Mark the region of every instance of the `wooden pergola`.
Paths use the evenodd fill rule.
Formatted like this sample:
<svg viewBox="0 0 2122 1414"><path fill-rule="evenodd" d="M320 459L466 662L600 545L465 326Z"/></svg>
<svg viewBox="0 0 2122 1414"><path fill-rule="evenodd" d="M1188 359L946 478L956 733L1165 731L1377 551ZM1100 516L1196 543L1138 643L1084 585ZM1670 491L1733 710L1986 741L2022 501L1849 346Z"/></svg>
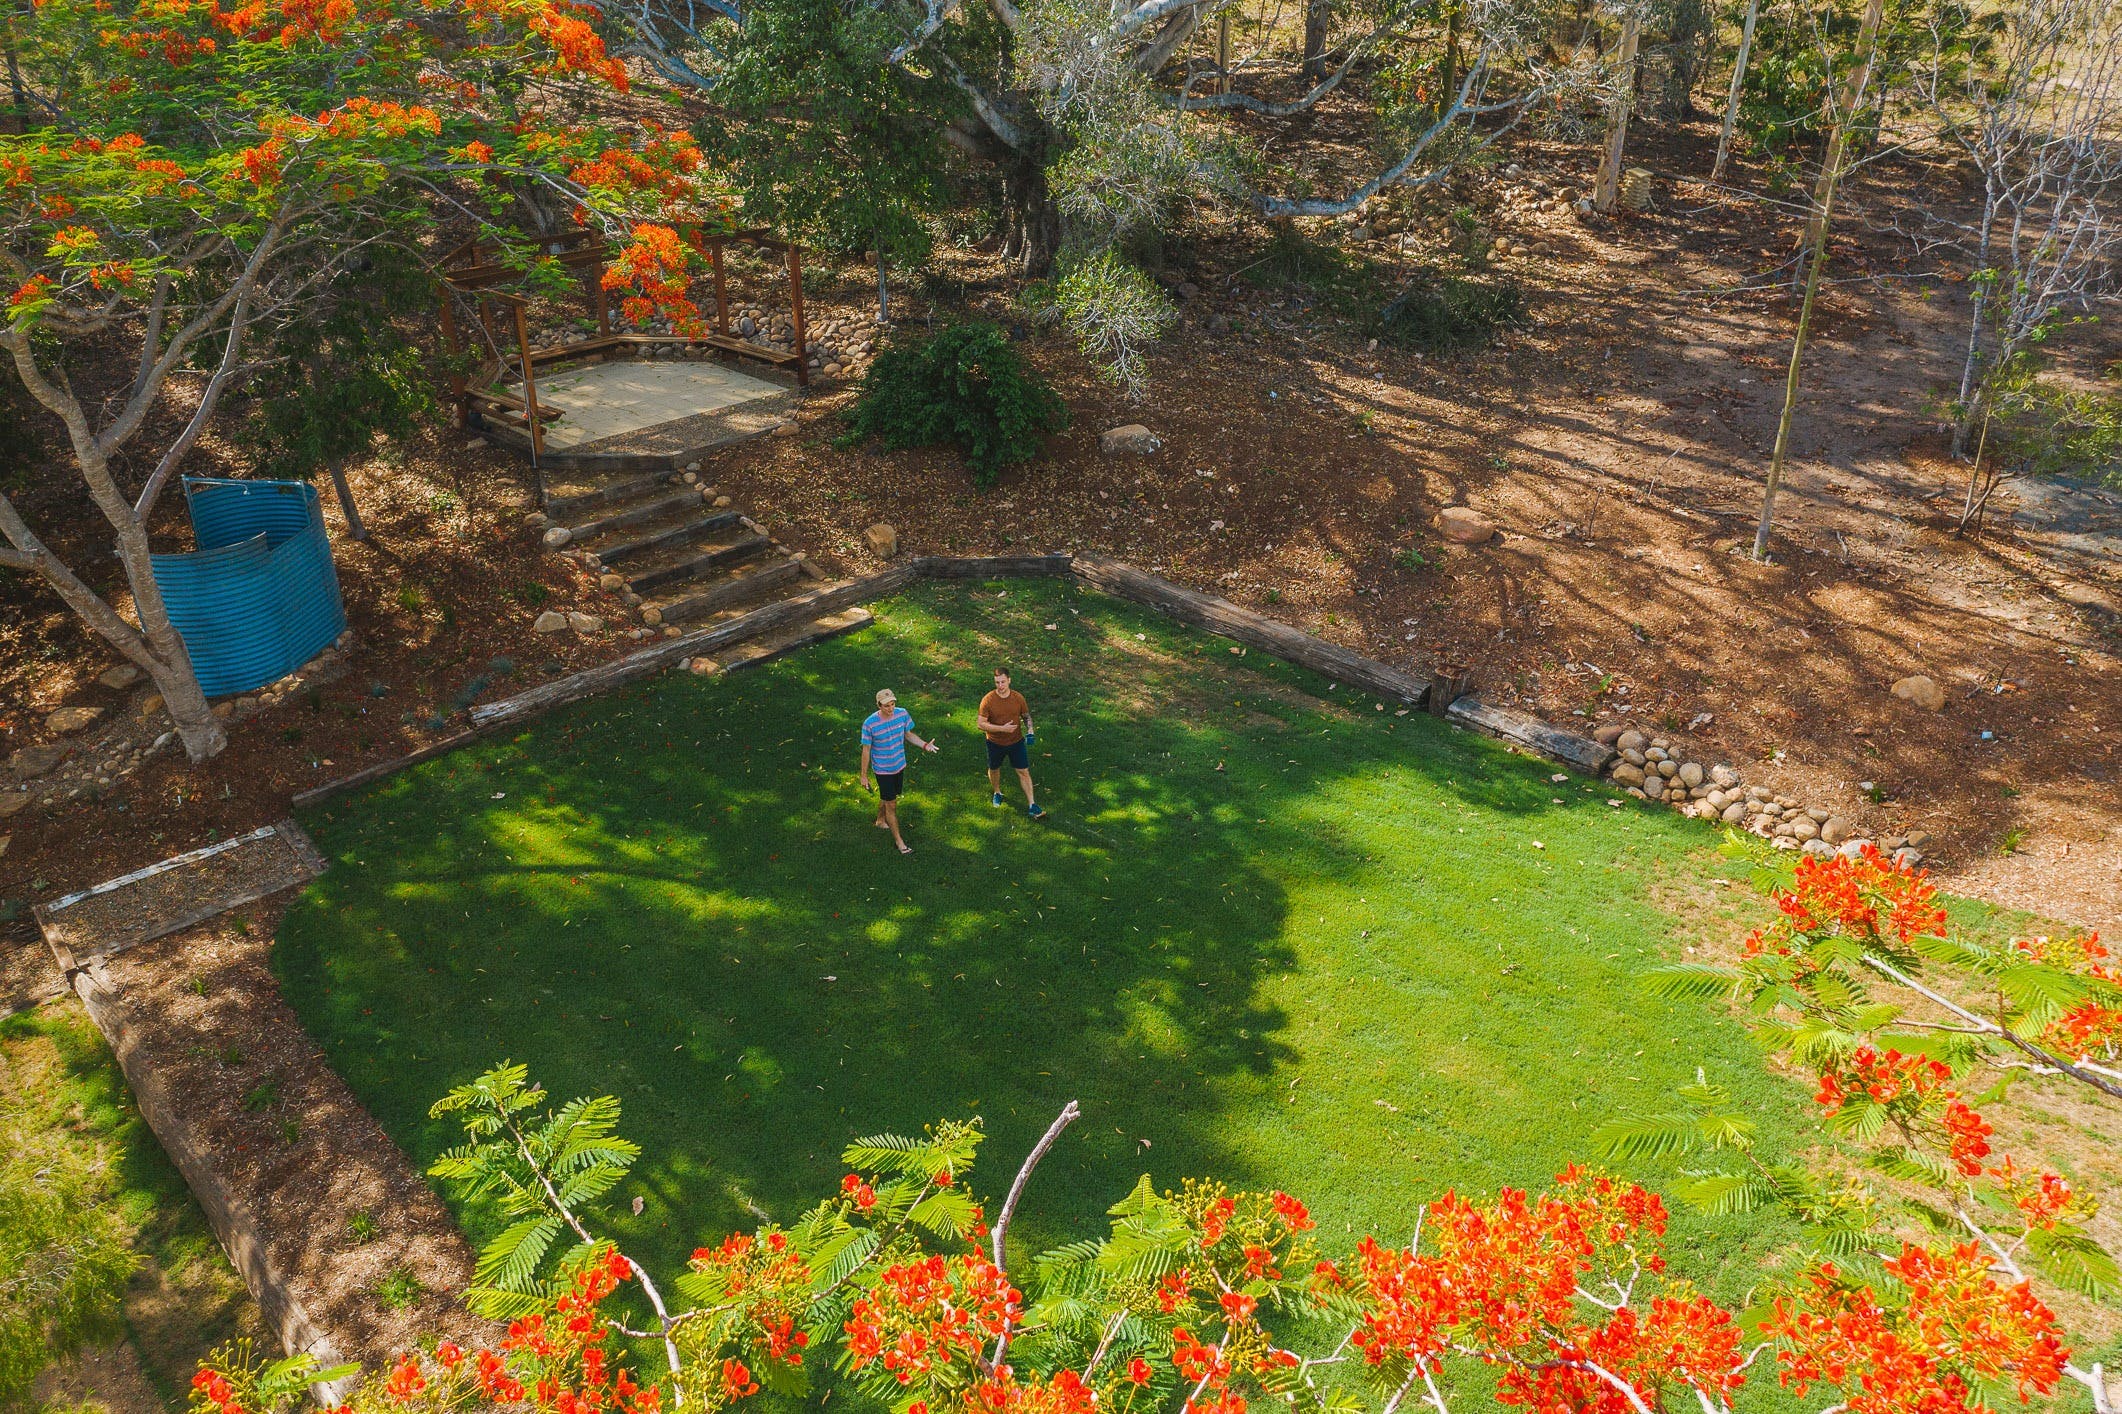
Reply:
<svg viewBox="0 0 2122 1414"><path fill-rule="evenodd" d="M809 386L800 247L769 236L763 227L703 237L714 286L714 332L695 335L662 335L615 332L602 278L610 263L611 247L593 231L567 232L540 242L542 257L582 276L587 286L598 326L594 335L533 348L529 335L526 296L507 288L521 279L521 268L498 259L498 252L478 240L462 244L443 257L439 299L444 342L454 359L464 352L454 304L459 293L473 300L489 349L514 344L515 359L501 356L481 365L474 376L452 371L451 390L460 425L475 411L505 426L520 427L528 436L534 465L544 449L543 426L560 415L538 407L535 372L539 365L601 357L638 348L665 345L711 349L793 371L799 387ZM782 352L732 335L723 254L732 242L784 255L791 299L793 352ZM520 397L492 385L512 373L522 381Z"/></svg>

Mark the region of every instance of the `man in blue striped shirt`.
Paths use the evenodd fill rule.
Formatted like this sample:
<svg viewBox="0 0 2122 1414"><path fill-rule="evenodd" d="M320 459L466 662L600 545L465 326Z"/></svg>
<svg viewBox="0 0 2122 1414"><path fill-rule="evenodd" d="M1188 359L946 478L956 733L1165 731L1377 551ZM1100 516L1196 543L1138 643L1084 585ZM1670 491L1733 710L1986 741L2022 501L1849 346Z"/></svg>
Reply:
<svg viewBox="0 0 2122 1414"><path fill-rule="evenodd" d="M878 710L864 721L861 731L862 744L860 778L865 789L875 788L880 798L879 814L874 822L877 827L889 830L901 854L913 852L900 833L896 802L901 793L907 761L906 746L908 741L932 754L939 750L935 742L924 740L914 733L911 714L897 707L895 693L887 687L876 694Z"/></svg>

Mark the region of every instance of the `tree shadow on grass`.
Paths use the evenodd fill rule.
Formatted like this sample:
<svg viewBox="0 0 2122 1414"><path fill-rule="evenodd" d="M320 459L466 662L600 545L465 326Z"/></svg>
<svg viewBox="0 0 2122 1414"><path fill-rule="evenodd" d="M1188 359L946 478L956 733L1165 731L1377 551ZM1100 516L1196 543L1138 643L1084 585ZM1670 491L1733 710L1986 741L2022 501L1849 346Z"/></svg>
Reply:
<svg viewBox="0 0 2122 1414"><path fill-rule="evenodd" d="M1366 1033L1361 1021L1310 1031L1315 987L1396 989L1426 1007L1475 1001L1538 1020L1567 999L1461 971L1464 936L1515 945L1519 920L1486 914L1497 823L1562 814L1543 771L1435 722L1305 694L1306 676L1149 621L1109 601L1050 586L986 604L938 591L896 600L864 634L725 680L670 678L425 766L320 813L310 828L336 867L290 911L274 954L290 999L358 1093L422 1164L458 1136L424 1114L434 1097L504 1056L525 1062L553 1094L616 1093L645 1156L611 1210L639 1254L674 1264L698 1241L767 1216L786 1221L838 1182L840 1148L853 1137L979 1113L991 1134L981 1191L999 1195L1017 1161L1066 1100L1080 1100L1086 1118L1045 1163L1019 1228L1019 1254L1098 1230L1136 1173L1387 1188L1374 1163L1460 1146L1497 1150L1463 1173L1537 1183L1555 1155L1430 1125L1384 1147L1289 1130L1298 1088L1276 1072L1297 1065L1356 1126L1374 1126L1469 1082L1510 1108L1545 1084L1486 1039ZM1033 755L1051 822L989 805L972 708L1004 651L1016 656L1041 729ZM853 781L857 725L877 686L891 685L945 754L916 760L903 809L915 855L899 857ZM1297 983L1295 895L1353 909L1329 965ZM1423 833L1412 858L1380 842L1405 813ZM1445 933L1459 951L1425 957ZM1369 903L1370 879L1397 891Z"/></svg>

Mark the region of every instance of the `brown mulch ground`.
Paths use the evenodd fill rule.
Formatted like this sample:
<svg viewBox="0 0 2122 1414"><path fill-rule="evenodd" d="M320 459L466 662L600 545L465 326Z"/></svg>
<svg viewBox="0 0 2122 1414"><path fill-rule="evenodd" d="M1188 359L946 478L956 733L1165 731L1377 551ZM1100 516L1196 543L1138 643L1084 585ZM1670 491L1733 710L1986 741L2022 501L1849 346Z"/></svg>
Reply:
<svg viewBox="0 0 2122 1414"><path fill-rule="evenodd" d="M493 1334L455 1300L471 1280L472 1254L441 1201L327 1062L283 1000L269 969L269 941L290 893L111 957L105 965L114 988L137 1023L148 1062L186 1102L184 1118L216 1159L229 1193L260 1222L271 1258L309 1314L350 1358L374 1363L438 1334L464 1339ZM385 1284L396 1276L404 1294L393 1301ZM355 1215L366 1215L373 1232L356 1230Z"/></svg>
<svg viewBox="0 0 2122 1414"><path fill-rule="evenodd" d="M1477 663L1489 695L1567 724L1629 718L1737 765L1754 781L1849 814L1881 833L1925 827L1947 885L2066 918L2114 926L2122 893L2115 524L2090 494L2053 524L2023 514L1981 541L1948 533L1957 471L1939 455L1933 394L1952 369L1959 285L1908 265L1886 179L1875 171L1854 197L1818 341L1770 566L1733 552L1755 510L1788 347L1789 302L1763 285L1790 245L1759 208L1665 179L1657 214L1587 225L1526 200L1483 211L1495 229L1540 250L1502 263L1527 289L1532 323L1484 353L1444 360L1367 346L1362 331L1297 289L1253 286L1258 232L1210 229L1167 274L1197 286L1138 406L1093 380L1061 336L1025 326L1005 271L967 250L948 255L916 308L1010 319L1070 401L1075 427L990 493L975 492L952 454L847 452L831 445L845 394L814 397L800 414L803 433L719 452L706 472L789 543L836 571L867 569L860 530L888 519L908 552L1100 550L1229 597L1394 664L1425 669L1448 657ZM629 648L624 636L533 638L527 626L539 607L612 608L575 569L533 545L527 469L447 432L354 476L376 539L336 548L356 640L344 675L237 724L227 753L196 769L166 753L106 790L0 822L14 840L0 867L0 913L23 938L25 905L278 817L291 793L434 739L475 686L487 699ZM0 754L41 739L43 714L70 702L120 703L92 679L111 659L39 588L0 582ZM1479 549L1442 545L1430 527L1437 508L1464 502L1492 516L1504 536ZM1583 186L1589 152L1531 144L1514 154L1532 177ZM1096 433L1124 421L1146 421L1165 442L1153 458L1102 458ZM1702 171L1704 134L1691 130L1631 157L1664 173ZM1888 684L1918 670L1945 685L1951 701L1935 715L1890 698ZM860 311L867 275L813 279L818 313ZM218 443L200 453L202 471L239 463ZM1384 289L1409 260L1390 257L1376 271ZM63 478L42 512L65 512ZM181 507L160 523L181 540Z"/></svg>

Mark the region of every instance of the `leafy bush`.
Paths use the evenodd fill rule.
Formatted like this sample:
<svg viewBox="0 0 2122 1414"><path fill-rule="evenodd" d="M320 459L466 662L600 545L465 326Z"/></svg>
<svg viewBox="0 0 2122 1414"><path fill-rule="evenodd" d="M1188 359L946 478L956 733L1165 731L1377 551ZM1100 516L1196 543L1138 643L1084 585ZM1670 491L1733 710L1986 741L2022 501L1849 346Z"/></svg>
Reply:
<svg viewBox="0 0 2122 1414"><path fill-rule="evenodd" d="M965 457L977 486L991 486L1006 466L1028 460L1037 453L1039 436L1066 426L1066 408L1057 394L1022 362L1003 329L988 321L972 321L947 327L924 339L895 340L880 353L864 378L843 446L874 437L893 450L944 444L956 446Z"/></svg>
<svg viewBox="0 0 2122 1414"><path fill-rule="evenodd" d="M1144 350L1165 334L1177 314L1169 299L1145 273L1106 250L1072 267L1054 283L1055 306L1068 324L1084 354L1100 365L1102 375L1135 399L1140 397L1145 383Z"/></svg>
<svg viewBox="0 0 2122 1414"><path fill-rule="evenodd" d="M1485 345L1493 339L1498 328L1521 323L1524 310L1522 292L1510 281L1476 282L1449 276L1423 278L1379 312L1372 331L1381 341L1436 353L1448 353Z"/></svg>
<svg viewBox="0 0 2122 1414"><path fill-rule="evenodd" d="M2065 475L2122 485L2122 362L2109 369L2105 386L2072 385L2042 377L2042 364L2033 358L2023 358L1991 379L1995 422L1991 435L1998 457L2016 473L2043 476Z"/></svg>

